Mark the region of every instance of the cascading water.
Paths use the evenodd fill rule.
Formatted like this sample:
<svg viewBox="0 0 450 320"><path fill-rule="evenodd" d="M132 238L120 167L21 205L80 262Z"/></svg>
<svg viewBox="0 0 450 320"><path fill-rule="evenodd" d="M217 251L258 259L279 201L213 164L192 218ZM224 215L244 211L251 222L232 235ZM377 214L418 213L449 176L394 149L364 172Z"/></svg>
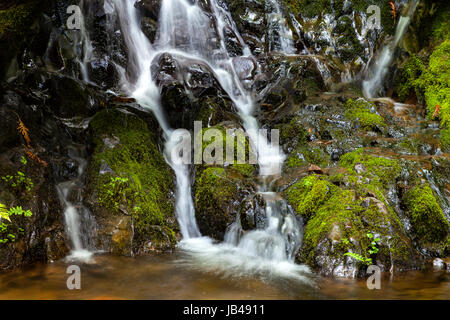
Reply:
<svg viewBox="0 0 450 320"><path fill-rule="evenodd" d="M219 269L231 275L254 273L259 271L275 275L292 276L307 281L301 273L308 270L305 266L296 265L292 261L295 250L299 247L301 239L300 227L294 215L288 211L283 200L277 199L277 194L271 191L269 182L280 172L284 157L277 145L272 145L263 134L259 133L258 121L253 117L254 105L251 93L246 91L235 69L236 57L229 53L226 45L225 30L233 33L242 47L243 55L239 58L254 60L249 49L242 40L230 15L222 4L214 0L209 2L213 20L195 3L184 0L163 0L160 13L159 28L153 46L141 30L134 5L134 0L108 0L104 5L113 6L119 19L124 39L128 49L128 74L133 75L133 79L125 77L122 80L124 89L143 107L152 110L164 132L166 140L165 153L167 161L175 171L177 182L177 197L176 212L183 238L180 247L192 258L189 263L206 268ZM154 58L161 53L168 53L179 59L194 59L207 65L236 106L250 140L256 148L261 178L260 191L267 204L265 211L267 220L265 229L251 231L240 237L243 232L238 219L229 229L225 238L229 240L221 244L213 244L212 239L200 236L195 217L188 166L184 164L180 164L172 158L172 151L180 138L170 127L162 110L158 88L153 81L150 67Z"/></svg>
<svg viewBox="0 0 450 320"><path fill-rule="evenodd" d="M74 50L76 52L76 56L75 60L79 66L81 74L82 80L86 82L90 82L88 70L88 65L89 61L93 58L94 49L88 33L87 22L85 17L89 15L81 14L79 18L80 18L80 30L70 30L68 34L72 41ZM84 0L80 0L79 5L80 10L86 12L90 12L85 7L87 6Z"/></svg>
<svg viewBox="0 0 450 320"><path fill-rule="evenodd" d="M277 0L268 0L268 4L269 4L273 11L273 12L268 15L269 25L269 33L270 41L273 45L275 50L281 52L285 54L294 54L296 50L295 49L293 43L293 35L291 29L287 25L286 20L282 12L280 5Z"/></svg>
<svg viewBox="0 0 450 320"><path fill-rule="evenodd" d="M389 71L389 67L394 57L395 51L400 42L403 38L407 30L413 15L418 4L418 0L412 0L409 6L406 16L401 16L398 22L394 38L388 43L384 47L381 53L371 69L369 69L369 75L367 79L362 82L362 90L365 97L370 98L375 98L379 95L382 88L384 79Z"/></svg>
<svg viewBox="0 0 450 320"><path fill-rule="evenodd" d="M76 178L56 185L60 201L64 207L64 215L66 231L70 239L72 247L71 253L67 258L70 260L81 260L88 261L92 255L94 247L92 243L93 236L95 229L95 221L87 208L83 204L82 191L83 185L81 179L87 162L81 155L82 151L81 148L69 147L69 155L78 165Z"/></svg>

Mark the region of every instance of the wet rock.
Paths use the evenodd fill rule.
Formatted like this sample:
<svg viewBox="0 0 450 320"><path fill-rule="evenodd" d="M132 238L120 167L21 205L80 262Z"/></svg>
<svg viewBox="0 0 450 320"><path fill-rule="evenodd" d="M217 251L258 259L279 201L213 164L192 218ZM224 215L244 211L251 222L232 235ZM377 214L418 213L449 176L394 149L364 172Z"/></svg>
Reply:
<svg viewBox="0 0 450 320"><path fill-rule="evenodd" d="M157 144L159 140L155 119L149 116L149 122L144 122L139 116L124 109L110 109L98 113L91 119L89 130L94 143L92 156L88 168L87 187L85 199L97 221L99 232L97 247L109 252L127 255L145 254L151 252L150 248L161 250L172 250L175 244L175 233L179 229L174 215L173 182L173 173L165 161ZM156 126L151 130L148 126ZM149 245L150 240L154 245Z"/></svg>
<svg viewBox="0 0 450 320"><path fill-rule="evenodd" d="M439 258L437 258L433 260L433 269L437 270L441 270L445 269L446 266L443 260Z"/></svg>
<svg viewBox="0 0 450 320"><path fill-rule="evenodd" d="M50 102L53 107L54 112L59 116L65 118L69 118L82 115L87 116L92 114L97 106L95 102L88 92L85 85L71 78L61 76L59 77L53 77L50 81L50 93L51 95Z"/></svg>
<svg viewBox="0 0 450 320"><path fill-rule="evenodd" d="M246 228L250 228L255 225L255 217L247 217L258 203L252 202L246 202L246 198L254 192L254 187L250 182L246 180L234 170L220 167L209 167L201 171L200 175L196 177L195 186L195 201L196 217L201 233L219 240L223 240L226 229L236 220L236 214L242 214L241 220Z"/></svg>

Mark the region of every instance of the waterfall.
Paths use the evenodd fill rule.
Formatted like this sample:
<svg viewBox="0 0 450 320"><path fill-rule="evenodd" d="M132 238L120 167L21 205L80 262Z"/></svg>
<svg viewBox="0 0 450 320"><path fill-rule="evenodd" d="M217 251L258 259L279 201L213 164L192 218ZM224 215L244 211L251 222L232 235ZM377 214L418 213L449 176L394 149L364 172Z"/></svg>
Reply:
<svg viewBox="0 0 450 320"><path fill-rule="evenodd" d="M269 30L269 35L270 41L273 45L275 50L281 52L285 54L294 54L296 50L295 49L293 43L293 35L291 30L287 24L279 3L277 0L267 0L273 10L273 13L268 14ZM275 37L278 36L278 39Z"/></svg>
<svg viewBox="0 0 450 320"><path fill-rule="evenodd" d="M91 40L89 36L86 18L85 14L81 14L79 18L80 18L80 30L70 30L67 35L70 37L73 44L73 49L76 54L75 61L79 66L82 80L89 83L90 82L88 68L88 64L93 57L94 48ZM85 0L80 0L79 5L80 10L86 12L90 12L84 7L89 5L85 4Z"/></svg>
<svg viewBox="0 0 450 320"><path fill-rule="evenodd" d="M397 47L407 31L411 19L418 4L418 0L412 0L411 2L406 16L401 16L397 25L394 37L390 42L385 45L372 67L369 71L368 78L362 82L362 90L365 97L370 98L375 98L379 95L382 88L384 79L389 71L389 67L392 62Z"/></svg>
<svg viewBox="0 0 450 320"><path fill-rule="evenodd" d="M87 208L83 204L82 191L83 185L81 179L88 162L81 156L82 150L76 147L69 147L69 155L78 165L76 178L58 184L57 189L60 201L64 208L63 214L65 222L66 232L69 236L72 248L70 255L66 258L70 260L80 260L89 261L94 249L92 242L95 226L95 221Z"/></svg>
<svg viewBox="0 0 450 320"><path fill-rule="evenodd" d="M288 210L285 203L272 190L270 182L279 174L285 157L276 145L272 145L263 134L259 132L259 125L253 114L255 107L251 93L246 90L235 69L235 57L229 53L226 46L225 29L231 31L241 45L243 54L240 58L254 60L249 49L243 41L229 13L223 5L215 0L209 2L214 21L195 3L184 0L163 0L160 11L159 26L154 44L150 42L141 30L133 0L108 0L108 5L113 5L119 20L125 42L128 48L128 66L134 79L124 77L121 84L140 105L153 111L165 135L165 154L167 162L175 171L177 183L176 204L176 212L183 239L179 245L192 258L191 262L206 268L220 269L226 273L235 274L245 272L265 271L271 274L289 275L305 280L298 272L307 271L307 267L293 264L293 257L300 244L301 238L301 231L294 214ZM162 109L158 88L152 78L150 67L153 59L163 52L168 53L179 59L194 59L207 65L237 108L245 130L256 149L262 182L259 186L261 195L266 199L267 205L265 209L267 224L264 229L251 231L242 236L239 219L229 229L225 238L232 239L221 244L214 244L211 238L201 237L197 226L191 191L191 184L188 165L179 164L171 158L171 152L180 136L169 126Z"/></svg>

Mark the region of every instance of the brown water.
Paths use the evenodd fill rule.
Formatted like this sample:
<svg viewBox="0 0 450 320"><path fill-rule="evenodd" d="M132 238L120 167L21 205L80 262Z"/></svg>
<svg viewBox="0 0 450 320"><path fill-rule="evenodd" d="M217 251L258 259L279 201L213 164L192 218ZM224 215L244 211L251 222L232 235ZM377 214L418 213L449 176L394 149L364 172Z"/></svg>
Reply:
<svg viewBox="0 0 450 320"><path fill-rule="evenodd" d="M253 278L235 278L225 277L219 273L201 271L180 263L178 254L149 257L130 258L105 255L94 257L95 263L79 264L81 271L81 290L68 290L66 284L68 276L65 269L71 264L61 261L46 265L38 265L29 269L0 274L0 299L450 299L450 274L444 272L422 271L406 272L395 275L391 280L389 276L382 277L380 290L367 290L365 279L327 279L312 275L314 286L281 279L264 280Z"/></svg>

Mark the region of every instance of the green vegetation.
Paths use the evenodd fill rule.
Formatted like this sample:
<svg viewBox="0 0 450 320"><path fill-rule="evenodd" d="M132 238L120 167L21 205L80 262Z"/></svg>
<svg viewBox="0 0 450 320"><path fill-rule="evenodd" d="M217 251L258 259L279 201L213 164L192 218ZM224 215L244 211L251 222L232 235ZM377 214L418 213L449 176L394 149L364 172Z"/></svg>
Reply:
<svg viewBox="0 0 450 320"><path fill-rule="evenodd" d="M415 55L411 56L399 70L397 75L395 87L399 96L399 100L403 102L409 96L411 91L416 89L416 81L422 74L425 70L425 66L421 59ZM420 95L420 93L416 92L416 95Z"/></svg>
<svg viewBox="0 0 450 320"><path fill-rule="evenodd" d="M297 182L286 190L286 198L294 208L296 212L304 218L309 219L316 211L338 188L329 182L320 178L318 175L310 175Z"/></svg>
<svg viewBox="0 0 450 320"><path fill-rule="evenodd" d="M302 216L306 222L304 237L304 245L301 250L301 260L312 266L319 266L317 257L324 254L333 257L338 261L345 256L350 256L363 264L371 263L374 257L403 263L410 258L410 244L404 240L405 232L400 221L395 212L389 205L386 199L388 186L400 175L401 167L398 161L366 154L362 148L341 156L340 165L345 168L346 172L330 176L318 175L314 174L306 177L289 187L285 192L285 196L288 202L298 214ZM373 234L380 235L374 239Z"/></svg>
<svg viewBox="0 0 450 320"><path fill-rule="evenodd" d="M18 170L14 175L6 175L1 177L1 178L10 190L16 194L16 195L20 195L28 193L33 189L34 185L33 181L28 177L22 171ZM28 162L24 156L22 156L20 161L25 168Z"/></svg>
<svg viewBox="0 0 450 320"><path fill-rule="evenodd" d="M431 188L428 184L417 186L409 191L408 192L405 197L405 201L406 207L411 219L415 234L422 240L426 242L439 242L444 240L448 234L449 228L449 224L446 219L441 208L436 199Z"/></svg>
<svg viewBox="0 0 450 320"><path fill-rule="evenodd" d="M143 234L149 233L153 225L166 226L168 218L173 217L173 203L170 197L173 183L171 172L164 159L156 143L156 138L149 130L146 123L133 114L125 113L116 109L97 113L90 123L96 146L90 168L90 175L95 183L100 202L103 207L111 209L113 213L124 212L131 214L137 231ZM102 165L107 165L111 169L109 173L98 174ZM117 145L113 146L108 144L105 139L115 140ZM175 226L169 225L172 229Z"/></svg>
<svg viewBox="0 0 450 320"><path fill-rule="evenodd" d="M369 102L362 98L356 99L358 100L349 99L346 104L347 110L345 114L348 119L353 120L358 120L361 127L365 130L382 130L386 125L384 119L379 115L375 113L376 108L373 103Z"/></svg>
<svg viewBox="0 0 450 320"><path fill-rule="evenodd" d="M300 16L311 18L323 14L332 13L334 11L338 17L343 15L343 10L344 0L336 0L332 2L328 0L284 0L286 7L296 16ZM385 32L392 34L395 28L395 22L391 15L390 8L386 1L380 0L373 0L369 1L365 0L355 0L351 1L353 10L366 13L367 9L369 5L378 5L381 10L381 24Z"/></svg>
<svg viewBox="0 0 450 320"><path fill-rule="evenodd" d="M286 167L291 168L305 166L309 164L313 164L322 167L327 167L329 159L329 155L321 148L315 147L310 147L303 145L300 146L290 154L286 162Z"/></svg>
<svg viewBox="0 0 450 320"><path fill-rule="evenodd" d="M381 240L380 238L374 238L373 234L372 233L368 233L366 234L370 241L371 241L367 250L368 255L372 255L378 253L379 251L378 247L377 246L377 242ZM373 258L367 257L365 257L357 253L349 252L348 252L343 255L349 256L358 261L368 266L373 264L372 259ZM343 238L343 242L347 242L348 245L349 241Z"/></svg>
<svg viewBox="0 0 450 320"><path fill-rule="evenodd" d="M26 3L20 4L9 8L5 10L0 10L0 36L5 33L12 32L20 34L23 34L29 30L29 24L33 21L30 21L33 13L33 10L38 2L36 1L29 1Z"/></svg>
<svg viewBox="0 0 450 320"><path fill-rule="evenodd" d="M201 207L213 208L221 205L221 203L232 200L237 190L236 184L229 178L225 169L220 167L209 167L204 170L198 180L197 187L195 195L197 203L201 205Z"/></svg>
<svg viewBox="0 0 450 320"><path fill-rule="evenodd" d="M3 176L1 177L3 181L4 181L11 187L18 190L18 193L20 193L24 190L29 191L33 188L34 184L30 178L26 177L24 173L20 171L16 171L18 172L13 176L9 175Z"/></svg>
<svg viewBox="0 0 450 320"><path fill-rule="evenodd" d="M17 226L17 223L13 223L10 217L15 217L20 216L27 217L27 218L32 216L32 212L29 210L25 210L20 206L13 207L8 210L4 204L0 203L0 244L4 244L10 242L15 242L19 235L23 235L24 229ZM6 220L6 222L3 221Z"/></svg>
<svg viewBox="0 0 450 320"><path fill-rule="evenodd" d="M366 153L362 147L354 151L344 154L341 158L339 164L354 175L358 174L369 178L379 187L383 188L398 177L401 171L401 164L396 160L371 155ZM363 165L362 172L358 173L355 167L358 164Z"/></svg>

